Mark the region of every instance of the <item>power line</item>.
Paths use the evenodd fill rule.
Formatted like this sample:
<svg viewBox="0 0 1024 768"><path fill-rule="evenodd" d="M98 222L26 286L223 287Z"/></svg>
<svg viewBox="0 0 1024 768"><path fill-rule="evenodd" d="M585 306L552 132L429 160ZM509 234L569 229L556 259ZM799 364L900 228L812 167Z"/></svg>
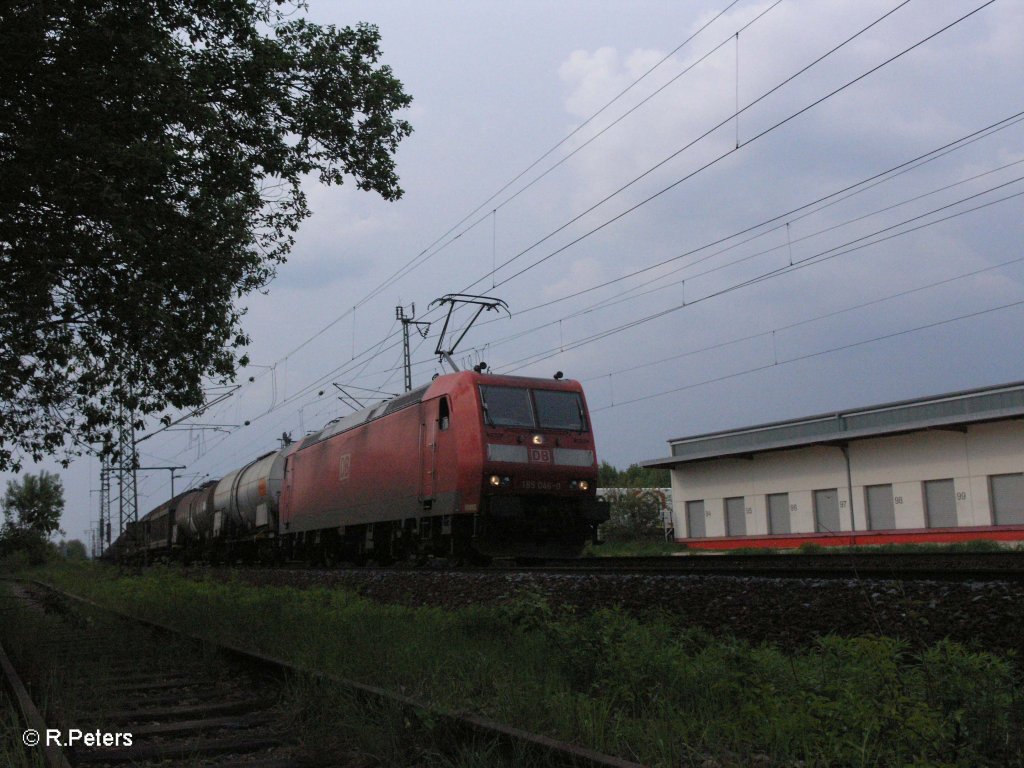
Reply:
<svg viewBox="0 0 1024 768"><path fill-rule="evenodd" d="M306 396L315 389L317 385L334 376L338 375L337 371L343 370L346 375L361 376L366 375L366 369L373 357L393 348L394 345L390 346L385 346L390 339L390 336L386 336L377 343L372 345L358 355L353 350L353 356L352 360L347 362L337 369L326 376L322 377L312 384L304 387L280 403L274 410L276 411L290 404L294 404L302 397ZM370 358L366 359L367 354ZM312 338L306 341L312 341ZM286 355L283 359L287 359ZM294 354L294 350L293 352L289 354ZM347 314L341 317L347 316Z"/></svg>
<svg viewBox="0 0 1024 768"><path fill-rule="evenodd" d="M780 229L790 223L800 220L891 180L899 176L990 136L1006 128L1024 121L1024 112L1019 112L947 144L853 184L746 228L691 249L672 257L556 299L518 310L516 315L520 316L618 283L629 278L648 272L751 233L780 221L786 221L710 255L717 255L750 242ZM704 257L687 265L688 268L711 257Z"/></svg>
<svg viewBox="0 0 1024 768"><path fill-rule="evenodd" d="M989 0L980 6L835 89L765 129L737 147L727 151L649 196L501 281L496 286L500 287L520 276L647 204L683 183L758 140L912 51L992 4L996 0ZM651 167L570 220L506 261L498 269L507 266L653 172L717 130L776 90L839 49L904 5L910 0L904 2L778 85L774 87L743 108ZM468 292L483 279L483 276L463 289Z"/></svg>
<svg viewBox="0 0 1024 768"><path fill-rule="evenodd" d="M312 383L303 388L294 395L286 400L281 402L275 410L291 403L307 394L318 386L323 384L330 379L340 377L351 376L353 380L357 380L355 377L365 370L366 366L372 361L372 356L380 352L397 347L398 341L386 348L382 345L391 337L389 336L381 340L374 348L369 348L355 357L354 360L362 359L367 355L372 355L358 366L359 370L353 375L350 370L345 369L351 367L351 363L347 363L337 368L322 376ZM910 163L916 162L929 155L933 155L937 152L944 151L951 151L950 147L954 145L965 146L964 142L977 140L979 135L991 129L1000 130L1010 124L1020 119L1020 115L1024 113L1019 113L1016 115L994 124L973 134L970 134L962 139L943 146L938 149L919 157L895 167L889 171L887 171L883 174L879 174L859 183L858 185L852 185L839 192L820 198L814 203L808 205L812 205L842 193L846 192L855 187L868 181L872 181L883 175L890 173L894 170L903 169ZM925 214L907 219L895 225L878 230L864 237L874 237L896 227L903 226L908 223L933 214L937 212L948 208L992 191L1006 185L1004 184L989 189L975 195L968 196L948 205L934 209ZM508 365L513 366L521 363L538 362L543 359L547 359L548 357L552 356L553 350L548 350L547 352L541 353L520 360ZM543 325L524 331L502 340L491 342L492 347L497 345L513 339L518 338L545 327L549 327L554 323L548 323ZM584 343L589 343L589 341L597 340L604 337L610 333L615 332L633 327L632 323L626 326L607 332L603 332L595 337L581 342L575 342L569 345L568 349L572 349ZM689 277L691 278L703 275L730 266L732 266L743 261L749 260L753 256L749 256L709 270ZM697 300L698 301L702 301L725 292L727 292L750 283L745 282L740 284L739 286L733 286L721 292L707 296ZM772 276L776 276L781 273L776 270L774 270L767 275L763 275L755 278L753 282L757 282ZM820 252L811 257L812 259L826 256L835 249L828 249L830 250ZM858 238L857 240L850 241L837 248L846 248L864 238ZM938 190L933 190L930 194L947 189L955 185L949 185ZM581 313L583 311L561 318L563 320L568 319ZM887 211L897 206L895 205L881 209L881 211ZM558 352L566 351L565 345L560 345ZM801 211L809 206L801 206L793 211ZM654 317L661 316L660 314L653 317L644 319L642 322L646 322L647 319L654 319ZM416 365L423 365L426 361L418 361ZM776 221L782 217L777 217L768 221ZM1016 178L1013 182L1007 182L1007 184L1021 180ZM972 179L968 179L957 183L963 183ZM910 200L916 200L925 195L914 198ZM852 222L864 217L863 216L852 220ZM749 231L756 228L749 228L743 231ZM799 264L807 261L806 258L797 264ZM898 205L904 204L910 201L902 201L904 202L896 205ZM691 301L688 305L695 303L698 303L695 301ZM1017 163L1009 163L1006 167ZM673 311L682 307L672 309ZM760 255L762 254L754 254L754 256ZM506 365L504 369L509 368ZM978 176L985 175L983 174L979 174ZM797 265L789 265L793 267ZM643 272L647 270L639 270ZM591 310L583 310L586 311L593 311ZM692 264L687 266L694 266ZM801 238L802 240L807 238ZM662 262L663 264L668 262ZM393 371L394 369L388 369Z"/></svg>
<svg viewBox="0 0 1024 768"><path fill-rule="evenodd" d="M789 262L788 267L794 267L810 260L820 259L837 250L845 249L859 242L874 237L964 203L1023 180L1024 176L1013 179L939 207L860 237L819 252L803 259ZM667 285L658 287L638 294L600 301L590 306L554 320L491 342L494 347L552 326L557 323L624 303L632 302L658 291L678 286L678 282L674 281ZM864 219L870 216L889 211L906 204L968 182L989 174L1018 164L1024 161L1020 160L930 192L881 209L872 213L857 217L808 235L794 242L799 242ZM786 247L784 244L760 251L687 276L686 280L692 280L746 262ZM671 272L629 289L634 291L641 287L663 280L683 269L687 269L731 249L732 246L716 252ZM721 294L715 293L695 301L685 302L675 310ZM768 276L780 273L780 269L769 271ZM947 219L944 218L932 223L938 223ZM884 238L874 242L881 242L889 238ZM735 290L735 285L726 290ZM742 281L739 286L749 284ZM919 227L906 232L916 231Z"/></svg>
<svg viewBox="0 0 1024 768"><path fill-rule="evenodd" d="M654 65L636 79L528 166L421 251L411 260L346 310L287 353L279 362L293 355L321 336L406 274L408 269L417 267L452 242L479 224L479 220L436 251L430 254L418 264L416 262L463 224L544 160L617 101L641 82L717 20L737 4L740 0L734 0ZM504 206L509 201L504 201L497 208ZM540 177L527 185L532 186ZM553 168L545 172L545 176ZM515 194L520 194L525 188Z"/></svg>
<svg viewBox="0 0 1024 768"><path fill-rule="evenodd" d="M549 358L562 351L575 349L692 306L737 290L851 253L906 234L1019 197L1024 193L1019 192L944 217L935 221L926 223L867 242L865 240L890 231L895 228L950 207L944 206L867 235L818 253L787 266L772 270L758 276L713 292L687 303L670 307L609 329L592 334L569 345L543 351L501 366L501 371L510 372ZM979 195L972 195L950 205L956 205ZM1020 181L1023 176L1008 184ZM992 188L998 189L1006 184Z"/></svg>
<svg viewBox="0 0 1024 768"><path fill-rule="evenodd" d="M842 91L971 16L996 0L989 0L986 3L850 81L787 117L740 145L664 188L658 192L587 232L567 244L498 283L495 287L502 286L656 198L740 149L757 140ZM605 203L738 116L801 75L906 5L910 0L903 1L795 73L767 91L744 107L632 180L504 262L498 269L505 267ZM485 279L486 274L461 290L469 291Z"/></svg>
<svg viewBox="0 0 1024 768"><path fill-rule="evenodd" d="M774 87L698 138L655 165L593 206L505 262L499 268L506 266L638 181L726 123L790 82L870 29L907 4L910 0L905 0ZM976 9L954 21L831 92L808 105L748 140L742 146L746 146L861 80L971 16L995 1L989 0ZM505 284L614 222L735 152L738 148L726 153L616 216L502 281L496 287ZM485 278L480 278L462 291L467 291ZM300 347L305 346L312 338L306 340ZM337 370L330 375L336 375Z"/></svg>
<svg viewBox="0 0 1024 768"><path fill-rule="evenodd" d="M738 3L740 0L734 0L722 10L622 90L546 151L526 168L505 184L388 278L363 299L361 303L365 303L399 279L424 263L473 229L550 173L583 147L578 148L543 172L502 202L495 206L494 210L474 222L447 241L445 239L563 145L617 101L640 83ZM602 134L633 111L635 107L597 134ZM777 0L772 6L758 15L754 22L782 1ZM659 89L639 103L643 104L663 89ZM587 143L593 142L594 136Z"/></svg>
<svg viewBox="0 0 1024 768"><path fill-rule="evenodd" d="M1024 299L986 309L959 315L955 317L877 336L867 339L814 352L729 374L623 401L607 406L591 409L591 413L595 413L637 403L680 392L709 384L716 383L781 366L822 356L913 333L946 325L957 322L1024 305Z"/></svg>
<svg viewBox="0 0 1024 768"><path fill-rule="evenodd" d="M705 352L712 351L807 325L854 311L908 296L1019 263L1024 262L1024 255L1017 258L923 285L808 318L777 327L773 329L752 334L709 345L682 353L585 378L581 380L585 383L674 361Z"/></svg>
<svg viewBox="0 0 1024 768"><path fill-rule="evenodd" d="M866 178L748 227L662 261L579 291L517 311L518 316L565 301L663 266L784 220L797 221L921 167L1024 121L1024 112L1018 112ZM555 320L491 342L495 346L551 326L562 321L610 304L605 300ZM784 224L778 225L688 264L684 268L689 268L710 258L780 229ZM418 366L429 364L433 360L421 360L413 363ZM926 194L933 194L956 185L948 185ZM980 175L962 180L958 184L987 175ZM906 201L880 210L885 211L910 201ZM1018 163L1010 163L993 170L999 170ZM375 373L386 373L395 369L387 369ZM731 266L738 262L730 262L723 267ZM690 275L689 280L700 275ZM909 200L919 199L922 195Z"/></svg>
<svg viewBox="0 0 1024 768"><path fill-rule="evenodd" d="M430 249L486 205L569 139L641 80L666 61L717 18L711 20L686 41L671 52L584 122L509 183L467 216L447 233L388 279L393 281L401 278L468 233L521 195L632 114L711 56L781 3L784 0L776 0L771 5L690 64L650 94L560 159L500 203L490 212L481 217L430 253Z"/></svg>

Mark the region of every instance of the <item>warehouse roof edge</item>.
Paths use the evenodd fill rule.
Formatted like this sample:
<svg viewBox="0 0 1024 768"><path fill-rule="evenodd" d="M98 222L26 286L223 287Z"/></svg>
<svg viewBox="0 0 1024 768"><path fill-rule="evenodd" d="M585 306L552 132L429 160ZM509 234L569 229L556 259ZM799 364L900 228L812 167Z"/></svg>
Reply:
<svg viewBox="0 0 1024 768"><path fill-rule="evenodd" d="M719 458L738 457L758 453L804 447L817 444L831 444L929 429L959 429L971 424L1005 419L1024 418L1024 381L986 387L829 413L783 421L668 440L672 453L670 457L643 462L642 466L667 468L688 462Z"/></svg>

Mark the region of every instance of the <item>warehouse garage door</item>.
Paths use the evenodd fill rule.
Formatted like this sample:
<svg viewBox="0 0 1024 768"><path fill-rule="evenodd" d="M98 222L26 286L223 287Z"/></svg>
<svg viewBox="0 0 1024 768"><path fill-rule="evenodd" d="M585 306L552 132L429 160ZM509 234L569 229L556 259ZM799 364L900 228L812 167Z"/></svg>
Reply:
<svg viewBox="0 0 1024 768"><path fill-rule="evenodd" d="M769 533L774 534L786 534L791 533L790 518L789 497L788 493L780 493L767 495L767 502L769 518Z"/></svg>
<svg viewBox="0 0 1024 768"><path fill-rule="evenodd" d="M990 492L994 524L999 525L1017 525L1024 524L1024 474L1014 474L990 476Z"/></svg>
<svg viewBox="0 0 1024 768"><path fill-rule="evenodd" d="M954 483L952 479L925 481L924 488L927 527L932 528L941 528L956 527L958 524L955 495Z"/></svg>
<svg viewBox="0 0 1024 768"><path fill-rule="evenodd" d="M866 493L869 529L874 530L891 530L895 528L895 518L892 489L892 484L868 486L865 489Z"/></svg>
<svg viewBox="0 0 1024 768"><path fill-rule="evenodd" d="M814 490L814 503L815 527L817 532L836 532L840 530L838 498L837 489Z"/></svg>
<svg viewBox="0 0 1024 768"><path fill-rule="evenodd" d="M728 536L739 536L746 535L746 525L744 505L744 497L732 497L725 499L726 515L726 531Z"/></svg>
<svg viewBox="0 0 1024 768"><path fill-rule="evenodd" d="M687 536L690 538L702 538L706 536L704 503L703 500L686 502L687 528Z"/></svg>

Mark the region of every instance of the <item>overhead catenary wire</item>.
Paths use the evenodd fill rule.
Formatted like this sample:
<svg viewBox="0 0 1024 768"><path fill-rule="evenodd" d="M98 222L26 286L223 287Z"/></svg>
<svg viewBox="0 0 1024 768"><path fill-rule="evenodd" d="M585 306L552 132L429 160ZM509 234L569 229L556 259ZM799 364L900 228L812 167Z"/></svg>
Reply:
<svg viewBox="0 0 1024 768"><path fill-rule="evenodd" d="M517 311L519 317L532 312L622 281L751 233L781 221L797 221L914 170L926 164L960 150L1009 127L1024 122L1024 110L969 133L863 179L821 196L814 200L707 243L687 250L676 256L616 277L602 283ZM492 346L504 341L519 338L590 310L586 308L505 338L491 341ZM775 230L770 229L745 239L736 245L746 244ZM413 363L416 367L428 364L430 360L420 360ZM946 185L926 194L932 194L956 185ZM991 173L987 172L962 180L956 184ZM711 255L717 255L734 247L730 246ZM692 266L707 259L702 258L687 265ZM880 210L888 210L903 203L899 203ZM1004 168L1016 164L1016 161L999 167ZM483 324L497 322L490 319ZM919 195L911 199L918 199L924 196ZM590 307L602 306L601 302Z"/></svg>
<svg viewBox="0 0 1024 768"><path fill-rule="evenodd" d="M688 275L686 280L706 276L778 251L788 251L788 267L794 266L800 260L794 261L792 254L792 244L802 243L851 224L862 222L870 217L889 212L906 205L1022 163L1022 159L928 192L815 231L795 239L789 239L785 242L740 258ZM655 283L663 282L668 278L727 251L732 247L715 252L703 258L677 268L667 273L629 288L627 294L601 301L563 317L559 321L581 316L605 308L628 302L674 286L675 281L642 292L638 290ZM960 200L922 215L927 215L1019 181L1021 177ZM500 338L491 343L496 345L502 342ZM902 223L915 220L910 218Z"/></svg>
<svg viewBox="0 0 1024 768"><path fill-rule="evenodd" d="M927 222L899 232L890 232L895 228L978 196L974 195L952 204L912 218L818 253L789 265L771 270L765 273L718 290L696 299L692 299L685 305L672 306L606 330L595 333L556 349L549 349L509 363L499 369L505 372L513 372L551 357L561 351L575 349L693 306L697 304L807 267L821 264L827 261L877 244L901 236L1022 196L1024 192L1018 192L995 200L980 204L972 208L954 213L931 222ZM1024 177L1019 177L1009 184L1021 181ZM868 238L884 235L868 242Z"/></svg>
<svg viewBox="0 0 1024 768"><path fill-rule="evenodd" d="M842 91L968 18L993 2L989 0L983 4L914 44L804 107L756 135L742 145L745 147ZM679 179L663 189L596 227L495 285L500 287L648 203L738 150L734 149L721 155L716 159ZM505 262L499 268L506 266L527 253L595 208L614 197L729 121L731 116L679 150L678 150L600 201ZM744 107L742 111L747 110L813 67L906 5L911 0L905 0L900 3L775 86ZM468 292L484 278L479 278L461 291Z"/></svg>
<svg viewBox="0 0 1024 768"><path fill-rule="evenodd" d="M655 91L629 110L520 189L514 194L497 205L491 213L477 220L435 250L431 250L458 228L575 135L598 116L700 34L739 1L735 0L726 7L604 105L530 165L419 253L409 262L372 290L349 309L345 311L289 352L284 359L296 353L362 306L409 272L492 216L496 216L497 211L509 203L636 110L663 91L666 87L728 42L731 36ZM783 1L777 0L761 12L754 18L739 29L746 29Z"/></svg>
<svg viewBox="0 0 1024 768"><path fill-rule="evenodd" d="M995 130L1020 120L1020 115L1024 113L1019 113L966 136L960 139L955 142L951 142L923 156L919 156L913 160L896 166L882 174L878 174L858 184L862 184L870 181L874 181L883 175L903 168L909 164L920 161L922 157L926 157L937 152L944 152L953 151L956 145L962 145L963 142L976 140L980 134L990 130ZM279 407L283 407L293 401L299 399L323 384L332 377L346 376L350 373L346 368L347 363L329 372L304 388L288 399L288 401L279 403ZM362 360L369 354L386 350L396 348L399 342L397 340L391 345L385 348L383 345L389 337L386 337L379 342L361 353L355 356L355 360ZM819 202L840 193L848 191L858 185L851 185L838 192L820 199L815 202ZM420 367L433 361L417 361L413 364ZM497 340L491 343L495 345L502 343L502 340ZM564 351L567 346L560 344L560 351ZM798 211L807 207L806 205L793 210ZM365 364L361 364L360 370L365 370ZM777 217L769 221L777 220L782 217ZM793 214L792 210L785 215ZM574 348L571 343L568 348ZM525 335L522 333L516 336L520 336ZM515 361L518 363L524 362L522 361ZM744 231L750 231L751 228Z"/></svg>
<svg viewBox="0 0 1024 768"><path fill-rule="evenodd" d="M722 153L713 159L582 234L499 282L496 287L501 287L648 204L673 189L800 116L964 21L996 1L988 1L857 76L756 134L739 146ZM508 266L588 214L634 185L731 121L736 115L731 115L688 143L557 228L508 259L498 269ZM740 112L746 111L854 39L909 2L905 1L796 73L772 88L744 107ZM484 278L480 278L463 288L463 293L471 290Z"/></svg>
<svg viewBox="0 0 1024 768"><path fill-rule="evenodd" d="M773 270L699 298L640 319L566 344L561 336L558 346L512 362L498 369L507 372L514 371L552 356L604 338L610 335L696 304L783 274L855 251L865 247L945 221L1019 196L1024 193L1017 193L913 228L864 243L862 241L882 235L894 229L1014 183L1020 182L1024 177L1018 178L916 216L815 254L802 260L787 263L786 267ZM536 331L559 324L565 319L582 314L585 310L581 311L502 339L492 340L489 344L494 347ZM722 266L732 266L753 257L745 257ZM418 361L413 365L421 365L430 361ZM600 305L595 308L602 308L609 305Z"/></svg>
<svg viewBox="0 0 1024 768"><path fill-rule="evenodd" d="M628 367L593 375L580 379L583 383L600 380L612 376L629 373L686 358L694 355L716 350L801 327L827 319L929 290L1024 262L1024 256L1022 256L954 276L890 294L776 327L768 331L761 331L734 338L658 359L632 365Z"/></svg>
<svg viewBox="0 0 1024 768"><path fill-rule="evenodd" d="M393 347L388 345L389 337L386 337L368 347L362 352L354 352L352 362L359 361L360 367L353 367L352 365L342 366L340 368L346 376L360 376L367 375L367 367L374 354L385 353ZM308 385L297 391L293 390L292 395L279 404L279 408L274 410L286 409L288 405L296 403L309 394L311 390L315 390L316 386L331 376L327 375L318 379L313 385ZM426 365L426 361L420 363L418 360L417 365ZM338 369L330 375L338 375Z"/></svg>
<svg viewBox="0 0 1024 768"><path fill-rule="evenodd" d="M757 231L781 221L785 223L751 236L735 245L742 245L804 218L911 171L923 164L936 160L1008 127L1024 122L1024 110L956 140L879 173L753 225L688 250L669 258L564 296L517 310L518 317L594 291L617 284L623 280L643 274L705 250Z"/></svg>
<svg viewBox="0 0 1024 768"><path fill-rule="evenodd" d="M730 250L736 246L729 246L643 283L629 288L627 294L605 299L558 318L492 341L492 346L497 346L526 336L564 321L623 303L629 303L652 293L674 287L678 282L673 281L641 293L634 293L644 286L663 281L682 270L690 268ZM908 204L1022 163L1021 159L938 188L882 208L827 227L799 238L794 242L802 242L879 214L891 211ZM860 239L876 236L892 229L934 214L1021 181L1024 177L1019 177L944 205L864 236ZM789 243L783 243L686 276L687 280L705 276L777 251L786 249ZM787 267L792 267L807 259L794 261L791 255ZM621 276L619 280L641 273L647 269ZM844 248L858 241L848 241L837 248ZM751 238L736 245L748 243L757 238ZM814 257L829 253L823 250ZM660 265L669 263L663 260Z"/></svg>
<svg viewBox="0 0 1024 768"><path fill-rule="evenodd" d="M494 285L495 289L501 287L656 199L665 193L775 130L893 62L932 39L967 19L996 0L990 0L844 84L760 132L747 141L728 151L595 227ZM741 113L749 109L814 67L908 4L912 0L904 0L823 54L699 136L572 218L502 263L498 269L509 265L631 187L639 181L712 134ZM470 292L490 275L493 283L494 269L465 287L460 292Z"/></svg>
<svg viewBox="0 0 1024 768"><path fill-rule="evenodd" d="M420 266L426 253L432 255L431 250L476 214L572 138L601 114L634 88L731 9L740 1L733 0L660 60L639 76L529 165L418 253L415 257L404 265L344 311L284 355L278 362L297 353L370 301L405 274L411 265ZM460 237L483 221L485 216L455 237ZM494 207L496 211L507 204L507 200ZM529 182L531 187L539 178ZM776 5L782 0L776 0Z"/></svg>
<svg viewBox="0 0 1024 768"><path fill-rule="evenodd" d="M729 293L739 288L755 284L769 278L783 275L800 268L818 263L825 259L830 259L871 245L939 223L1019 196L1024 193L1018 193L971 208L913 228L864 243L863 241L882 235L892 230L963 203L1007 186L1022 181L1024 177L1018 178L995 186L919 215L904 220L896 224L876 230L871 233L818 253L799 261L787 264L785 269L772 270L768 273L744 281L691 301L685 305L688 306ZM668 313L682 310L684 306L677 306L645 317L618 327L566 344L561 338L557 347L511 363L507 366L503 366L500 370L519 370L526 364L532 364L555 355L604 338L611 334L632 328L647 321L661 317ZM503 339L490 342L491 346L501 345ZM562 322L560 319L540 327L545 327ZM1006 168L1017 163L1007 164ZM731 262L728 267L737 262Z"/></svg>
<svg viewBox="0 0 1024 768"><path fill-rule="evenodd" d="M418 267L482 223L490 214L481 217L456 234L453 233L561 147L681 50L737 4L740 0L734 0L624 88L534 161L435 240L373 290L363 299L362 304L370 300L413 269ZM599 136L663 90L663 86L642 101L582 145L534 178L512 195L494 206L493 212L499 210L530 188ZM782 1L777 0L772 6L758 14L754 22Z"/></svg>
<svg viewBox="0 0 1024 768"><path fill-rule="evenodd" d="M752 19L688 65L658 88L577 146L497 205L492 214L512 202L617 125L709 58L733 40L734 36L747 29L784 1L776 0ZM393 282L403 277L449 246L484 222L491 214L480 217L449 239L441 242L447 236L496 197L560 146L564 144L602 112L641 80L670 58L712 22L708 22L685 42L676 48L620 93L547 152L537 161L495 194L447 233L388 279ZM437 250L429 250L438 244Z"/></svg>
<svg viewBox="0 0 1024 768"><path fill-rule="evenodd" d="M928 323L817 351L728 374L626 400L620 400L613 405L591 408L591 413L596 413L637 403L715 383L720 383L727 380L818 357L926 330L931 329L1017 307L1024 306L1023 299L984 309L961 314L954 317Z"/></svg>

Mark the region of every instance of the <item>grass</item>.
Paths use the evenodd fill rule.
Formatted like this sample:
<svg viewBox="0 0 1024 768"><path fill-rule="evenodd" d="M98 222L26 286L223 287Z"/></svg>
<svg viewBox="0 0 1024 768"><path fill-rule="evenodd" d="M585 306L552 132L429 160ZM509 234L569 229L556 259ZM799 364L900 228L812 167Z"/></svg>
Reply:
<svg viewBox="0 0 1024 768"><path fill-rule="evenodd" d="M0 677L0 765L15 768L41 768L45 765L42 750L29 750L23 746L22 735L26 726L21 720L21 715L17 702ZM0 582L0 640L8 657L21 659L24 646L19 640L25 633L26 622L32 619L23 616L21 611L16 610L9 584ZM23 683L27 682L24 676L25 671L19 662L17 667ZM39 706L40 695L32 692L33 700Z"/></svg>
<svg viewBox="0 0 1024 768"><path fill-rule="evenodd" d="M619 541L606 541L598 545L587 543L584 550L583 557L631 557L671 555L686 551L686 546L658 539L653 540Z"/></svg>
<svg viewBox="0 0 1024 768"><path fill-rule="evenodd" d="M718 550L710 549L691 550L703 554L722 553L732 555L760 555L777 553L798 554L900 553L995 552L1011 550L1020 546L989 540L973 540L953 543L904 543L846 546L827 546L815 543L806 543L793 550L763 547L745 547ZM656 539L641 539L629 541L606 541L599 545L587 544L583 553L585 557L663 556L687 552L687 545Z"/></svg>
<svg viewBox="0 0 1024 768"><path fill-rule="evenodd" d="M801 553L821 554L826 553L873 553L890 554L913 553L1000 552L1014 549L1017 545L1009 544L1003 544L998 541L980 539L967 541L946 543L899 543L868 545L842 546L824 546L812 543L802 544L796 552Z"/></svg>
<svg viewBox="0 0 1024 768"><path fill-rule="evenodd" d="M470 710L532 731L541 732L655 766L857 766L1024 766L1024 689L1011 661L946 641L918 654L899 641L887 637L825 638L801 653L785 653L772 646L714 637L687 626L679 616L654 614L639 619L612 606L584 616L556 608L538 596L527 594L506 605L478 606L451 611L379 605L343 590L259 588L242 584L187 580L173 571L152 570L141 576L119 577L107 568L48 569L46 577L69 590L203 635L288 659L307 667L378 685L445 708ZM481 765L480 751L491 747L476 745L464 764Z"/></svg>
<svg viewBox="0 0 1024 768"><path fill-rule="evenodd" d="M168 637L165 633L129 625L105 612L78 606L58 598L47 604L46 614L5 602L5 620L0 627L0 639L18 666L45 721L51 726L104 728L89 680L111 678L111 660L130 651L139 669L155 670L170 660L187 659L197 662L213 677L228 674L218 657L190 641ZM401 706L354 695L351 691L307 678L288 679L278 709L286 731L297 736L297 757L311 765L393 766L397 768L453 768L512 765L541 768L540 759L525 753L511 755L493 739L452 734ZM0 767L33 768L44 766L41 748L25 749L20 745L23 728L16 705L0 690ZM70 624L85 647L53 642L66 629ZM106 645L94 646L93 641L80 633L84 629L90 636L108 639ZM7 587L0 582L0 598L9 596ZM107 725L107 730L120 731L123 725Z"/></svg>
<svg viewBox="0 0 1024 768"><path fill-rule="evenodd" d="M45 764L41 750L27 750L22 745L22 734L25 727L19 719L20 714L16 704L8 695L4 688L0 685L0 765L10 768L45 768Z"/></svg>

